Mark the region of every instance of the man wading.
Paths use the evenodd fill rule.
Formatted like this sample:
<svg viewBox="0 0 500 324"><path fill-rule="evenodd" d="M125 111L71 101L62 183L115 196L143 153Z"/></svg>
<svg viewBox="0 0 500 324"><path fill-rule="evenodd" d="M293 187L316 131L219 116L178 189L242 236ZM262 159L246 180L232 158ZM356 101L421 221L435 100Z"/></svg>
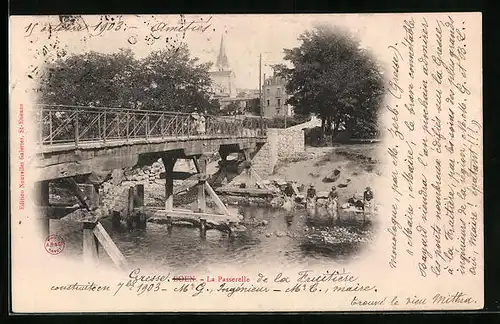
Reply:
<svg viewBox="0 0 500 324"><path fill-rule="evenodd" d="M328 214L329 214L332 221L334 221L338 219L338 194L336 190L336 186L333 186L328 196L328 201L327 208Z"/></svg>
<svg viewBox="0 0 500 324"><path fill-rule="evenodd" d="M315 187L314 184L310 184L306 194L306 208L309 215L314 215L316 212L316 196L317 192Z"/></svg>

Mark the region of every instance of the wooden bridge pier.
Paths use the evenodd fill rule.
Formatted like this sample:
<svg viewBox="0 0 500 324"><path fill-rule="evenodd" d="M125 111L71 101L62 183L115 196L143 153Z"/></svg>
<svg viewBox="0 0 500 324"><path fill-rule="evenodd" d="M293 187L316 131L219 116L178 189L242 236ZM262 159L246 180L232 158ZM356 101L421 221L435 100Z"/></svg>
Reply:
<svg viewBox="0 0 500 324"><path fill-rule="evenodd" d="M144 209L144 184L139 184L130 187L128 191L127 212L126 219L127 227L130 229L135 227L142 229L146 228L147 221Z"/></svg>
<svg viewBox="0 0 500 324"><path fill-rule="evenodd" d="M227 232L231 232L231 224L238 222L237 215L232 215L213 189L209 182L209 176L207 173L207 164L209 156L204 154L194 154L188 155L175 152L170 153L166 152L161 157L165 167L165 209L159 209L152 207L144 207L154 213L154 217L166 218L167 231L171 233L174 222L180 221L189 222L199 226L200 230L200 237L205 238L207 229L214 227ZM175 179L187 181L197 180L197 204L194 210L174 208L173 203L173 196L174 192L173 181ZM179 159L184 159L193 161L196 171L195 173L174 171L175 162ZM216 213L211 213L207 211L207 198L209 198L214 202L218 209ZM133 209L137 210L136 205Z"/></svg>
<svg viewBox="0 0 500 324"><path fill-rule="evenodd" d="M123 269L126 265L126 260L102 225L99 220L103 217L108 215L109 211L99 207L100 199L98 189L94 184L77 184L73 177L68 178L63 178L62 182L79 201L79 205L57 204L51 204L49 198L49 181L44 181L36 183L36 189L35 196L38 200L39 216L39 221L42 225L41 232L44 238L49 235L50 231L49 223L51 219L60 219L64 217L68 217L74 221L82 224L83 242L83 260L85 264L94 266L98 264L99 250L99 244L103 247L114 263L118 268Z"/></svg>
<svg viewBox="0 0 500 324"><path fill-rule="evenodd" d="M194 131L194 127L184 127L193 123L191 114L176 112L106 107L90 107L38 104L34 109L39 132L35 164L36 172L34 181L40 181L37 185L38 195L39 219L44 235L49 235L49 220L69 216L82 224L84 235L84 253L86 260L94 260L99 255L97 240L118 266L124 266L124 259L98 220L111 212L100 206L98 190L90 185L79 185L72 178L136 165L138 157L146 155L162 158L167 173L165 187L165 206L155 212L167 219L167 227L170 232L173 222L186 220L199 224L202 236L211 227L231 232L231 224L238 222L238 217L230 214L209 183L203 153L220 151L223 165L229 154L239 152L245 149L258 149L267 142L265 126L262 119L243 119L224 116L206 116L206 128L203 134ZM173 207L174 179L196 180L198 187L198 205L195 211ZM80 203L71 206L49 202L49 181L65 178L65 183ZM144 188L134 187L131 191L127 219L133 223L144 225ZM192 159L197 167L197 173L173 172L177 158ZM216 213L207 212L206 203L207 196L213 200L219 209ZM117 224L120 218L118 212L112 211L113 223ZM188 185L175 188L177 192L187 189L191 181L184 181ZM227 169L222 169L222 177L227 179Z"/></svg>
<svg viewBox="0 0 500 324"><path fill-rule="evenodd" d="M36 198L36 202L37 206L41 209L45 209L45 212L37 213L36 220L40 233L41 237L43 240L50 235L50 216L46 210L50 207L49 196L49 181L41 181L35 183L34 197Z"/></svg>

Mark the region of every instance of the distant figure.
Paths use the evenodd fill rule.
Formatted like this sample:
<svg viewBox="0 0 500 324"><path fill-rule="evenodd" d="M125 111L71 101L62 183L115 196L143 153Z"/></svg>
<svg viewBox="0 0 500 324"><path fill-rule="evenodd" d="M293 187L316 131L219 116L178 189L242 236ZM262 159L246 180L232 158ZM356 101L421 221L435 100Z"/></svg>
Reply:
<svg viewBox="0 0 500 324"><path fill-rule="evenodd" d="M199 130L200 115L198 113L196 108L193 113L191 115L191 129L193 134L197 134Z"/></svg>
<svg viewBox="0 0 500 324"><path fill-rule="evenodd" d="M286 185L284 189L284 194L289 197L293 197L295 193L291 185L292 184L286 184Z"/></svg>
<svg viewBox="0 0 500 324"><path fill-rule="evenodd" d="M374 196L372 191L370 187L366 187L363 197L364 198L363 205L364 211L367 212L371 213L372 212L373 202Z"/></svg>
<svg viewBox="0 0 500 324"><path fill-rule="evenodd" d="M327 210L329 215L330 215L332 221L337 220L338 218L338 194L335 186L333 186L328 196Z"/></svg>
<svg viewBox="0 0 500 324"><path fill-rule="evenodd" d="M331 191L329 193L328 198L331 199L338 199L338 194L336 190L336 186L332 186Z"/></svg>
<svg viewBox="0 0 500 324"><path fill-rule="evenodd" d="M202 135L206 133L206 121L205 114L202 114L200 117L198 124L198 134L202 134Z"/></svg>
<svg viewBox="0 0 500 324"><path fill-rule="evenodd" d="M315 198L317 192L315 187L314 184L310 184L310 185L307 191L307 196L308 200L310 198Z"/></svg>
<svg viewBox="0 0 500 324"><path fill-rule="evenodd" d="M310 184L310 185L306 193L306 209L309 215L315 215L316 213L316 196L317 192L315 187L314 184Z"/></svg>

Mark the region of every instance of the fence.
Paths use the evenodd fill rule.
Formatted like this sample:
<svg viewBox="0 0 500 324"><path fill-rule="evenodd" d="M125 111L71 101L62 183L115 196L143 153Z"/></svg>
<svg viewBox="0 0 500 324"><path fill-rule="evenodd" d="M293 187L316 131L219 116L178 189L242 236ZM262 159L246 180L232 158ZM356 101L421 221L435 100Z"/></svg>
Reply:
<svg viewBox="0 0 500 324"><path fill-rule="evenodd" d="M222 116L203 115L204 119L200 116L196 119L192 114L176 112L129 109L100 107L65 106L59 105L36 105L35 117L38 127L38 144L43 145L64 144L73 143L77 146L83 142L103 142L115 140L124 140L177 137L199 137L203 136L218 137L261 137L266 136L266 125L259 119L240 119L232 117Z"/></svg>

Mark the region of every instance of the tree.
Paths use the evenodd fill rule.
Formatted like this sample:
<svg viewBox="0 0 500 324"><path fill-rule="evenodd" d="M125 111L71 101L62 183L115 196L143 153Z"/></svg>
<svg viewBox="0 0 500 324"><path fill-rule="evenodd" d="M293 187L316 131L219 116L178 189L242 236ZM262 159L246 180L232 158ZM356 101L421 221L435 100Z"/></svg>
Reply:
<svg viewBox="0 0 500 324"><path fill-rule="evenodd" d="M209 73L210 63L199 64L197 58L192 58L186 46L152 52L146 58L139 60L135 58L130 50L122 50L114 54L105 54L93 52L62 58L44 68L47 78L40 83L40 99L43 103L86 106L122 107L130 108L190 112L196 109L213 113L218 112L219 108L218 102L212 99L210 91L211 81Z"/></svg>
<svg viewBox="0 0 500 324"><path fill-rule="evenodd" d="M144 88L138 94L139 100L146 109L159 109L172 111L191 112L195 110L206 110L210 113L215 113L219 111L219 105L217 101L212 99L210 91L212 81L208 72L212 63L206 63L198 64L198 58L191 58L187 46L184 45L178 48L171 48L153 52L140 62L141 66L140 81Z"/></svg>
<svg viewBox="0 0 500 324"><path fill-rule="evenodd" d="M243 109L241 108L239 103L234 101L230 103L221 110L221 113L224 115L239 115L243 113Z"/></svg>
<svg viewBox="0 0 500 324"><path fill-rule="evenodd" d="M349 133L359 133L361 125L365 130L362 132L376 133L378 112L382 102L384 93L384 84L380 67L367 50L361 48L359 41L346 33L328 26L322 25L302 34L299 38L302 43L299 48L285 49L285 60L292 62L293 68L288 68L282 64L273 67L278 73L287 79L287 91L292 95L287 102L295 107L295 112L301 114L314 113L322 119L322 127L324 134L331 134L335 138L341 129L345 128Z"/></svg>
<svg viewBox="0 0 500 324"><path fill-rule="evenodd" d="M51 104L118 107L129 107L133 105L134 95L138 86L134 79L139 70L139 63L133 56L130 50L122 50L112 55L93 52L62 58L49 65L45 66L45 78L40 81L40 100L44 103Z"/></svg>

